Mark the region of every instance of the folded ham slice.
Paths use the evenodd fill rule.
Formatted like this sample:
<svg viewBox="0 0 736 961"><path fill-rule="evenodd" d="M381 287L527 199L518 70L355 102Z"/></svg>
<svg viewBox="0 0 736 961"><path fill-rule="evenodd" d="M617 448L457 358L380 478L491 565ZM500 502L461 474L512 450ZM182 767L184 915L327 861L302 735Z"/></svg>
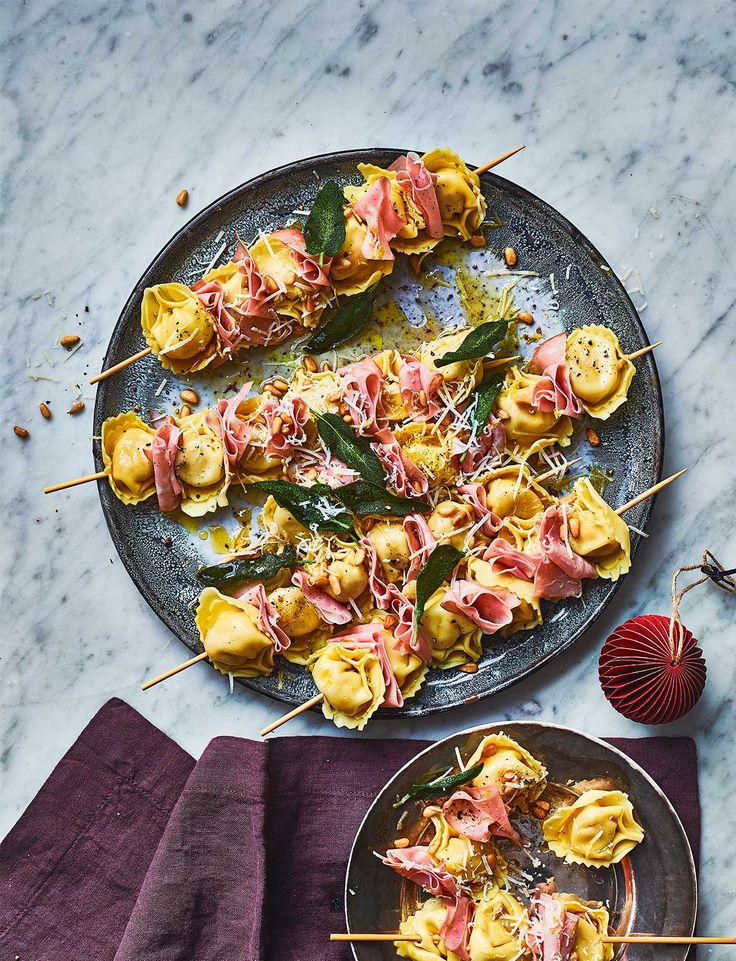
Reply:
<svg viewBox="0 0 736 961"><path fill-rule="evenodd" d="M384 428L387 422L382 400L382 392L384 380L384 374L372 358L367 357L362 361L340 368L338 372L343 381L343 399L352 418L353 426L360 435L372 434Z"/></svg>
<svg viewBox="0 0 736 961"><path fill-rule="evenodd" d="M294 228L285 228L274 232L272 236L290 249L295 272L299 278L313 289L330 286L329 273L331 262L331 258L324 258L321 264L319 258L308 254L306 250L306 243L302 232Z"/></svg>
<svg viewBox="0 0 736 961"><path fill-rule="evenodd" d="M560 333L548 339L538 346L530 361L531 367L543 374L542 379L535 384L532 393L532 403L539 410L545 412L555 411L573 417L580 417L583 410L581 403L572 388L566 357L566 333Z"/></svg>
<svg viewBox="0 0 736 961"><path fill-rule="evenodd" d="M464 615L487 634L492 634L511 623L513 617L512 610L520 604L520 599L508 590L497 588L492 589L481 586L470 580L457 579L447 589L441 607L453 613Z"/></svg>
<svg viewBox="0 0 736 961"><path fill-rule="evenodd" d="M406 536L410 552L410 566L406 575L407 581L414 580L426 562L437 543L423 515L419 514L410 514L403 520L403 529Z"/></svg>
<svg viewBox="0 0 736 961"><path fill-rule="evenodd" d="M401 187L409 194L423 217L428 236L434 238L443 238L444 230L436 190L437 175L430 172L416 153L411 152L397 158L388 169L396 172L396 178Z"/></svg>
<svg viewBox="0 0 736 961"><path fill-rule="evenodd" d="M240 405L245 399L252 386L252 382L246 382L232 398L219 400L214 408L217 418L215 428L222 441L230 468L234 468L242 456L249 443L252 433L251 426L239 417L237 412Z"/></svg>
<svg viewBox="0 0 736 961"><path fill-rule="evenodd" d="M276 611L268 600L263 583L257 583L244 588L236 593L237 597L253 605L258 611L259 629L270 638L273 643L275 653L280 653L290 646L290 637L278 626Z"/></svg>
<svg viewBox="0 0 736 961"><path fill-rule="evenodd" d="M502 538L496 538L484 552L482 559L491 565L496 574L509 574L528 581L533 581L541 559L540 555L523 553Z"/></svg>
<svg viewBox="0 0 736 961"><path fill-rule="evenodd" d="M542 557L534 577L534 596L554 600L574 596L580 596L582 590L581 579L598 577L593 565L573 551L562 532L567 526L566 505L555 504L547 508L536 525Z"/></svg>
<svg viewBox="0 0 736 961"><path fill-rule="evenodd" d="M181 502L182 487L176 475L175 464L181 431L174 423L163 423L156 431L151 444L151 448L145 450L146 455L152 463L158 504L161 512L169 512L177 509Z"/></svg>
<svg viewBox="0 0 736 961"><path fill-rule="evenodd" d="M435 416L440 408L438 401L439 391L444 381L442 374L438 371L433 371L425 364L412 357L407 355L399 372L399 383L402 402L411 419L415 421L425 421Z"/></svg>
<svg viewBox="0 0 736 961"><path fill-rule="evenodd" d="M266 420L268 431L268 440L266 446L266 457L283 459L302 446L307 442L306 427L310 417L309 408L302 397L286 397L279 400L270 400L265 402L261 411ZM273 431L276 425L279 428L277 432Z"/></svg>
<svg viewBox="0 0 736 961"><path fill-rule="evenodd" d="M465 501L473 506L476 515L479 520L483 518L484 522L481 529L488 536L494 536L502 526L502 519L495 515L487 503L487 491L481 483L469 483L458 486L458 492Z"/></svg>
<svg viewBox="0 0 736 961"><path fill-rule="evenodd" d="M480 787L463 787L456 791L442 806L445 819L452 829L461 835L477 842L487 842L493 837L505 838L520 846L522 841L520 836L510 823L507 809L497 785L492 784Z"/></svg>
<svg viewBox="0 0 736 961"><path fill-rule="evenodd" d="M473 900L465 894L458 894L451 901L447 900L447 911L445 919L440 929L440 935L448 952L452 953L460 961L472 961L469 952L469 943L476 906Z"/></svg>
<svg viewBox="0 0 736 961"><path fill-rule="evenodd" d="M244 344L244 338L241 331L239 319L226 307L224 291L220 281L212 280L206 283L199 281L191 286L204 307L214 319L222 353L227 355L235 353Z"/></svg>
<svg viewBox="0 0 736 961"><path fill-rule="evenodd" d="M292 576L292 583L300 589L306 598L316 609L323 622L333 625L343 625L351 622L353 618L352 610L347 606L337 601L324 591L317 587L309 584L306 573L302 570L295 570Z"/></svg>
<svg viewBox="0 0 736 961"><path fill-rule="evenodd" d="M562 903L554 895L554 885L539 885L532 901L530 912L530 925L526 935L527 944L533 955L535 961L570 961L574 947L579 918L576 914L566 911Z"/></svg>
<svg viewBox="0 0 736 961"><path fill-rule="evenodd" d="M344 646L360 648L369 648L377 655L381 664L385 687L384 697L381 705L390 708L401 708L404 702L403 696L393 672L386 648L382 625L377 622L358 624L346 631L332 637L329 643L338 643Z"/></svg>
<svg viewBox="0 0 736 961"><path fill-rule="evenodd" d="M539 373L544 372L548 367L566 363L566 345L567 335L563 332L547 339L540 344L534 352L530 361L530 366Z"/></svg>
<svg viewBox="0 0 736 961"><path fill-rule="evenodd" d="M395 260L394 255L389 243L405 225L405 221L397 214L391 202L390 189L391 185L388 177L379 177L360 199L352 204L352 210L367 226L366 236L361 248L361 254L368 260Z"/></svg>
<svg viewBox="0 0 736 961"><path fill-rule="evenodd" d="M459 893L456 881L443 865L435 865L431 859L426 847L420 846L415 846L402 849L389 849L381 860L386 865L391 868L403 877L417 884L430 894L436 897L446 897L455 898Z"/></svg>
<svg viewBox="0 0 736 961"><path fill-rule="evenodd" d="M400 496L413 497L419 497L425 494L429 488L428 478L403 450L393 434L387 427L373 435L377 438L371 445L382 464L392 486Z"/></svg>
<svg viewBox="0 0 736 961"><path fill-rule="evenodd" d="M506 431L501 421L492 416L488 421L483 430L465 444L458 439L454 441L453 460L464 474L471 475L475 473L483 462L484 467L490 469L495 461L500 461L506 442Z"/></svg>

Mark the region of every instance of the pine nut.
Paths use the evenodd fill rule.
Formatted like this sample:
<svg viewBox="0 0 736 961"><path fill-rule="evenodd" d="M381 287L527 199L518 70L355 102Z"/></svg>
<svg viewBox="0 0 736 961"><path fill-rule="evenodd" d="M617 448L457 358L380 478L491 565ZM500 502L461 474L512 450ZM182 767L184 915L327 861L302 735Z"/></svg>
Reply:
<svg viewBox="0 0 736 961"><path fill-rule="evenodd" d="M188 201L189 194L187 189L183 189L176 195L176 203L181 207L185 207Z"/></svg>
<svg viewBox="0 0 736 961"><path fill-rule="evenodd" d="M330 587L333 593L337 597L339 597L341 593L341 586L339 578L333 573L331 573L328 579Z"/></svg>
<svg viewBox="0 0 736 961"><path fill-rule="evenodd" d="M60 337L59 342L65 349L70 350L77 345L80 341L80 337L76 335L67 335Z"/></svg>
<svg viewBox="0 0 736 961"><path fill-rule="evenodd" d="M72 405L68 412L71 415L75 415L82 412L85 408L85 403L81 400L76 400Z"/></svg>
<svg viewBox="0 0 736 961"><path fill-rule="evenodd" d="M577 538L580 533L580 523L578 517L571 517L568 521L568 527L570 533L573 538Z"/></svg>
<svg viewBox="0 0 736 961"><path fill-rule="evenodd" d="M271 429L273 436L277 435L281 432L283 423L280 415L276 415L273 420Z"/></svg>
<svg viewBox="0 0 736 961"><path fill-rule="evenodd" d="M44 419L51 419L52 416L51 411L47 404L43 402L39 404L39 409L41 414Z"/></svg>
<svg viewBox="0 0 736 961"><path fill-rule="evenodd" d="M307 370L313 373L317 371L318 366L314 358L310 355L305 355L303 362L304 365Z"/></svg>
<svg viewBox="0 0 736 961"><path fill-rule="evenodd" d="M321 368L322 371L325 372L331 371L332 369L330 365L327 361L326 361L322 363Z"/></svg>
<svg viewBox="0 0 736 961"><path fill-rule="evenodd" d="M194 389L186 388L180 392L180 397L183 402L190 405L197 405L200 399L199 394Z"/></svg>
<svg viewBox="0 0 736 961"><path fill-rule="evenodd" d="M388 614L384 619L384 626L387 630L391 631L398 626L399 620L397 616L393 614Z"/></svg>
<svg viewBox="0 0 736 961"><path fill-rule="evenodd" d="M529 325L534 324L534 319L532 314L528 312L520 312L517 316L517 320L522 323Z"/></svg>
<svg viewBox="0 0 736 961"><path fill-rule="evenodd" d="M192 411L190 407L186 404L182 404L179 410L179 417L183 418L191 416Z"/></svg>
<svg viewBox="0 0 736 961"><path fill-rule="evenodd" d="M401 838L395 839L394 844L394 849L403 849L408 847L410 843L408 838L403 837Z"/></svg>
<svg viewBox="0 0 736 961"><path fill-rule="evenodd" d="M279 391L285 393L288 389L288 384L284 380L280 379L275 379L271 384Z"/></svg>
<svg viewBox="0 0 736 961"><path fill-rule="evenodd" d="M25 428L19 425L13 427L15 435L21 438L25 439L29 437L29 431Z"/></svg>
<svg viewBox="0 0 736 961"><path fill-rule="evenodd" d="M510 247L506 247L503 252L504 259L507 266L512 267L516 265L518 259L517 254L514 248Z"/></svg>
<svg viewBox="0 0 736 961"><path fill-rule="evenodd" d="M486 239L484 235L480 234L474 234L470 239L471 244L475 247L484 247L486 244Z"/></svg>
<svg viewBox="0 0 736 961"><path fill-rule="evenodd" d="M586 430L586 436L589 442L593 446L599 446L601 442L600 436L598 435L596 431L589 427Z"/></svg>
<svg viewBox="0 0 736 961"><path fill-rule="evenodd" d="M461 672L469 674L473 674L477 673L478 669L477 663L473 662L469 662L459 666L458 668Z"/></svg>
<svg viewBox="0 0 736 961"><path fill-rule="evenodd" d="M350 425L353 423L353 419L351 415L349 413L344 415L343 415L342 419L346 424Z"/></svg>

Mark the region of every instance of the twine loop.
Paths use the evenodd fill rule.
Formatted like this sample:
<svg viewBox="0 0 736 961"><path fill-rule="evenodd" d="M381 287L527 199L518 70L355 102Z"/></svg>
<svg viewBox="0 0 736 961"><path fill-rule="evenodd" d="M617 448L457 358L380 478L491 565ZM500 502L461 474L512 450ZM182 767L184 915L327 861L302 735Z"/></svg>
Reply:
<svg viewBox="0 0 736 961"><path fill-rule="evenodd" d="M704 550L702 563L681 567L675 571L672 583L672 610L669 629L669 645L674 667L681 662L685 632L679 611L679 606L682 599L687 592L709 580L721 589L736 595L736 567L727 571L711 551ZM698 570L704 575L678 592L677 587L678 577L683 573Z"/></svg>

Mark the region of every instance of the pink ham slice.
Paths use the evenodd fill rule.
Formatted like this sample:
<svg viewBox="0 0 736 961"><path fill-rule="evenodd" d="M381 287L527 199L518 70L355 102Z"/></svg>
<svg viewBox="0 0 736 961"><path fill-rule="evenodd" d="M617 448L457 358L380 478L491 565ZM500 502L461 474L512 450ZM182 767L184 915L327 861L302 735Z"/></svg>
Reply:
<svg viewBox="0 0 736 961"><path fill-rule="evenodd" d="M214 319L222 351L226 355L236 353L244 341L239 322L226 306L224 291L219 281L212 280L206 283L199 281L192 286L201 303Z"/></svg>
<svg viewBox="0 0 736 961"><path fill-rule="evenodd" d="M489 546L484 553L482 559L491 565L496 574L509 574L528 581L533 581L541 560L539 555L523 553L501 538L497 538Z"/></svg>
<svg viewBox="0 0 736 961"><path fill-rule="evenodd" d="M180 506L181 500L182 488L175 471L175 464L181 431L174 423L165 423L156 430L150 449L146 449L145 453L152 463L158 503L161 512L169 512L175 510Z"/></svg>
<svg viewBox="0 0 736 961"><path fill-rule="evenodd" d="M566 363L566 343L567 335L563 332L545 340L535 350L530 361L530 366L539 373L543 372L549 367Z"/></svg>
<svg viewBox="0 0 736 961"><path fill-rule="evenodd" d="M266 420L268 432L268 440L266 446L266 457L284 459L307 442L306 427L309 420L309 409L303 398L299 397L268 401L261 407L261 412ZM273 427L278 417L280 424L278 433L274 433Z"/></svg>
<svg viewBox="0 0 736 961"><path fill-rule="evenodd" d="M397 158L388 169L396 172L396 180L404 190L409 193L412 199L421 212L428 235L433 238L443 238L444 230L436 190L437 176L429 171L416 153L412 152Z"/></svg>
<svg viewBox="0 0 736 961"><path fill-rule="evenodd" d="M356 625L351 629L331 638L330 643L339 643L346 646L360 648L369 648L377 655L380 661L385 684L385 690L382 706L390 708L399 708L403 706L404 700L392 669L388 654L385 647L383 630L380 624L375 622Z"/></svg>
<svg viewBox="0 0 736 961"><path fill-rule="evenodd" d="M443 809L445 820L458 834L477 842L487 842L493 837L501 837L511 841L518 846L522 846L522 839L510 823L507 810L499 789L495 784L479 787L464 787L459 789L445 802Z"/></svg>
<svg viewBox="0 0 736 961"><path fill-rule="evenodd" d="M531 922L526 937L527 943L536 961L569 961L574 948L576 934L579 921L579 916L565 910L562 904L554 894L554 885L539 885L532 901L530 912Z"/></svg>
<svg viewBox="0 0 736 961"><path fill-rule="evenodd" d="M372 358L367 357L362 361L340 368L338 372L343 380L343 399L353 420L353 425L359 434L372 434L386 426L386 416L382 400L382 392L384 380L384 374Z"/></svg>
<svg viewBox="0 0 736 961"><path fill-rule="evenodd" d="M535 385L532 392L532 402L541 412L550 412L554 411L577 419L582 415L583 409L580 401L573 391L570 380L569 369L566 363L561 364L551 365L546 368L542 377Z"/></svg>
<svg viewBox="0 0 736 961"><path fill-rule="evenodd" d="M480 586L473 581L458 579L449 586L440 607L453 613L464 615L487 634L493 634L512 621L512 610L520 604L520 599L509 591L498 588L492 589Z"/></svg>
<svg viewBox="0 0 736 961"><path fill-rule="evenodd" d="M361 248L361 253L366 259L381 260L394 260L394 255L389 243L405 225L405 221L397 214L392 205L390 194L390 180L386 177L380 177L359 200L351 205L354 212L366 225L367 229L366 237Z"/></svg>
<svg viewBox="0 0 736 961"><path fill-rule="evenodd" d="M472 961L469 952L469 942L475 911L475 904L470 897L464 894L459 894L447 903L447 911L445 919L440 929L440 935L448 952L452 953L460 961Z"/></svg>
<svg viewBox="0 0 736 961"><path fill-rule="evenodd" d="M239 240L232 259L237 262L240 270L246 276L248 297L244 304L239 308L242 315L251 318L274 319L275 314L270 305L273 296L257 267L247 247L242 241Z"/></svg>
<svg viewBox="0 0 736 961"><path fill-rule="evenodd" d="M428 479L420 469L403 450L393 434L387 427L375 434L376 441L371 445L387 473L390 483L400 496L415 497L420 497L428 491L429 485Z"/></svg>
<svg viewBox="0 0 736 961"><path fill-rule="evenodd" d="M587 578L596 578L597 574L595 567L586 560L575 553L562 537L562 527L565 522L565 506L553 505L547 508L536 525L542 557L534 579L534 597L554 600L574 596L580 596L582 589L581 580Z"/></svg>
<svg viewBox="0 0 736 961"><path fill-rule="evenodd" d="M399 370L399 383L402 402L411 419L415 421L424 421L435 417L440 408L437 398L441 387L444 381L442 374L437 371L433 372L427 365L409 356L404 356L405 362Z"/></svg>
<svg viewBox="0 0 736 961"><path fill-rule="evenodd" d="M258 612L259 627L261 631L269 637L273 643L275 653L280 653L290 646L290 637L278 626L276 611L268 600L263 583L251 585L237 592L236 596L257 608Z"/></svg>
<svg viewBox="0 0 736 961"><path fill-rule="evenodd" d="M286 228L274 232L273 237L290 248L295 271L300 279L314 289L330 286L329 273L331 262L330 258L325 258L321 265L319 259L307 253L305 240L302 232L294 228Z"/></svg>
<svg viewBox="0 0 736 961"><path fill-rule="evenodd" d="M493 453L492 461L500 460L506 444L506 432L502 422L494 417L491 417L483 430L472 439L468 444L464 444L458 440L455 441L455 448L453 452L453 460L464 474L471 475L477 470L482 461L486 460L486 467L493 466L488 461L488 454Z"/></svg>
<svg viewBox="0 0 736 961"><path fill-rule="evenodd" d="M481 530L488 536L494 536L502 526L502 521L491 509L487 503L487 491L481 483L470 483L457 486L462 499L472 505L478 519L485 519Z"/></svg>
<svg viewBox="0 0 736 961"><path fill-rule="evenodd" d="M436 545L436 541L430 530L426 520L421 514L410 514L403 520L403 529L406 536L410 552L410 566L405 577L409 581L415 579L421 569L428 559L432 551Z"/></svg>
<svg viewBox="0 0 736 961"><path fill-rule="evenodd" d="M443 865L437 865L432 861L426 847L420 846L415 846L402 849L389 849L381 861L403 877L417 884L430 894L436 897L444 897L455 898L459 893L456 881Z"/></svg>
<svg viewBox="0 0 736 961"><path fill-rule="evenodd" d="M333 625L343 625L351 622L353 617L351 609L333 598L319 588L309 584L306 573L302 570L295 570L292 576L292 583L300 589L306 598L316 609L323 622Z"/></svg>
<svg viewBox="0 0 736 961"><path fill-rule="evenodd" d="M219 400L216 405L217 424L216 429L223 443L230 468L234 468L242 456L249 443L252 432L250 425L239 417L237 412L240 405L245 399L252 386L252 382L246 382L232 398Z"/></svg>

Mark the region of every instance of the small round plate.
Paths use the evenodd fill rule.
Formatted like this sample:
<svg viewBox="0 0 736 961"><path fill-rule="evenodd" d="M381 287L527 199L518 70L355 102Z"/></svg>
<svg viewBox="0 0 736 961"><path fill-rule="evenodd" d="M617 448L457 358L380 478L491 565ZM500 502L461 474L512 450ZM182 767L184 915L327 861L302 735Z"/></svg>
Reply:
<svg viewBox="0 0 736 961"><path fill-rule="evenodd" d="M648 339L630 298L599 252L574 226L547 204L515 184L486 173L481 182L497 229L491 229L488 252L466 246L465 259L492 258L509 245L519 250L519 267L529 267L536 275L515 278L514 296L519 310L531 310L547 334L592 323L604 323L615 331L627 353L648 345ZM104 363L105 369L141 350L140 307L144 287L167 281L191 282L200 277L219 250L223 263L234 249L237 234L248 241L261 230L270 230L304 217L320 185L330 178L342 184L360 182L356 164L364 160L384 167L405 150L376 148L323 155L278 168L234 189L195 216L154 259L135 286L114 329ZM195 577L198 567L215 562L210 527L233 521L225 510L193 524L190 519L160 514L153 499L131 508L117 501L108 484L99 484L100 499L113 541L136 587L167 626L195 654L202 650L192 611L201 589ZM545 623L533 631L488 640L477 674L432 670L420 692L399 710L380 712L387 717L426 715L476 701L522 679L573 644L609 604L620 583L600 580L586 584L583 599L543 606ZM627 403L599 428L603 443L592 450L579 430L567 457L583 456L613 476L606 495L612 504L622 504L660 480L664 443L662 396L652 353L636 360L637 370ZM443 283L428 292L410 275L402 258L391 276L383 282L383 302L396 301L404 312L398 330L369 328L360 348L374 352L378 336L384 347L399 346L408 351L432 334L423 326L423 309L438 325L462 317L456 295ZM95 434L99 436L103 419L138 406L145 417L150 410L177 408L183 383L149 356L99 384L95 408ZM227 385L274 375L274 356L284 357L283 347L271 352L252 351L216 372L203 372L192 381L206 403ZM314 684L307 670L282 661L270 678L238 679L245 686L282 701L299 705L314 694ZM645 530L654 503L651 499L632 509L626 521ZM97 469L103 468L98 442L94 443ZM520 352L530 356L535 344L522 344ZM505 268L498 256L489 266ZM632 556L640 538L632 537ZM509 282L502 273L498 284Z"/></svg>
<svg viewBox="0 0 736 961"><path fill-rule="evenodd" d="M413 784L457 766L456 748L467 761L484 736L503 731L546 765L552 792L568 792L567 783L602 779L606 788L623 790L631 797L637 819L645 830L645 839L629 856L610 868L594 869L565 863L551 852L539 849L535 862L525 858L520 865L528 878L528 887L555 876L558 890L607 904L615 933L622 935L633 932L688 936L694 931L697 903L697 883L693 856L682 825L670 802L650 776L625 754L601 740L567 727L533 722L508 722L485 725L452 735L425 749L398 771L378 795L359 828L348 863L345 894L347 931L370 932L397 931L399 923L414 909L416 888L380 862L373 852L384 853L420 816L422 802L411 802L395 810L392 805ZM633 945L628 948L628 961L685 961L688 946ZM391 943L356 943L352 944L355 961L392 961L397 957ZM513 848L503 849L505 857L517 857ZM399 823L407 810L410 818ZM622 949L614 957L623 957Z"/></svg>

